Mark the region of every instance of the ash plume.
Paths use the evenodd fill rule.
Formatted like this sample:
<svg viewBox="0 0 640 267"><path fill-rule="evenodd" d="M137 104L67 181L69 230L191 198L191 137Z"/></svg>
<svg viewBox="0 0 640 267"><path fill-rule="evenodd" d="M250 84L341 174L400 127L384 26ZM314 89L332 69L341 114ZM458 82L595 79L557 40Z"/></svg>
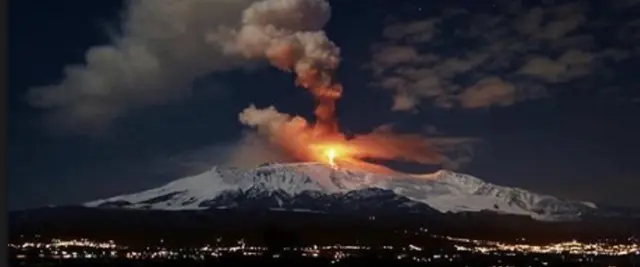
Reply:
<svg viewBox="0 0 640 267"><path fill-rule="evenodd" d="M239 118L240 122L248 126L255 127L261 135L267 137L269 141L283 148L295 158L304 159L310 158L309 152L306 146L314 140L311 134L311 127L304 118L281 113L273 106L263 109L259 109L252 105L239 113Z"/></svg>
<svg viewBox="0 0 640 267"><path fill-rule="evenodd" d="M251 5L243 13L242 25L239 30L231 32L233 41L225 45L225 52L233 54L239 54L247 58L266 58L274 66L282 70L296 73L296 84L309 90L316 100L315 116L317 120L313 125L303 118L280 113L273 106L263 109L259 109L252 105L239 114L239 122L256 128L273 143L285 149L296 158L306 160L320 160L327 145L337 145L350 155L340 158L342 164L378 172L393 172L385 167L365 162L362 158L389 159L398 159L427 164L435 164L443 162L444 158L434 145L418 135L406 135L395 134L389 131L377 131L348 140L339 131L335 115L335 103L341 97L343 88L334 78L334 74L340 62L340 50L321 29L330 17L330 6L325 0L265 0ZM212 36L214 40L220 37Z"/></svg>
<svg viewBox="0 0 640 267"><path fill-rule="evenodd" d="M340 60L340 50L334 43L329 40L322 28L330 17L330 5L324 0L265 0L253 4L244 10L240 29L233 32L233 41L225 45L225 52L232 54L238 54L248 58L266 58L274 66L282 70L294 72L296 76L296 84L309 90L316 100L316 106L315 113L317 121L314 127L316 134L333 134L338 132L335 116L335 104L342 94L342 86L334 80L334 73L338 67ZM219 36L212 36L212 40L219 40Z"/></svg>

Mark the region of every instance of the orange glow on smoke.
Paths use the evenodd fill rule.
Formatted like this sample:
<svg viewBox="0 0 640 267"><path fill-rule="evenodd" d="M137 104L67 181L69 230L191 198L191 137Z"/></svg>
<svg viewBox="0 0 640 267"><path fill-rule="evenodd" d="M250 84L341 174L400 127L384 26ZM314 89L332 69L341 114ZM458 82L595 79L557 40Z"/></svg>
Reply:
<svg viewBox="0 0 640 267"><path fill-rule="evenodd" d="M300 51L289 43L274 43L266 52L267 57L275 67L285 70L294 71L296 75L296 85L307 89L313 96L316 102L314 113L316 118L315 123L311 124L301 117L297 116L278 115L276 120L262 125L259 129L269 136L270 140L286 150L294 157L303 160L320 162L336 167L365 170L370 172L385 173L394 173L391 169L376 164L365 162L364 158L391 160L397 159L427 164L439 163L442 159L441 155L432 145L419 135L396 134L386 130L378 130L368 134L358 136L349 140L340 132L335 114L337 101L341 98L343 91L342 85L334 79L334 72L337 68L337 64L316 64L300 61ZM268 112L278 113L275 109Z"/></svg>
<svg viewBox="0 0 640 267"><path fill-rule="evenodd" d="M394 133L389 129L384 128L348 139L338 131L328 131L329 127L325 124L319 123L312 124L302 117L288 115L280 113L272 107L264 110L257 110L251 106L241 117L245 119L252 116L258 119L252 123L258 127L258 131L268 137L270 141L286 151L296 159L323 163L336 168L355 169L377 173L395 173L391 170L383 166L367 162L364 159L389 160L400 160L425 164L439 164L444 159L438 148L428 140L419 135ZM258 111L258 115L251 113Z"/></svg>
<svg viewBox="0 0 640 267"><path fill-rule="evenodd" d="M347 140L339 134L332 137L323 137L327 140L323 142L321 136L315 136L319 139L313 140L308 140L309 143L303 143L301 147L294 148L306 151L302 159L324 163L334 168L339 168L354 169L377 173L391 174L396 172L380 165L364 161L363 158L369 158L389 160L398 159L428 164L432 164L441 161L440 154L428 143L417 136L411 135L386 134L379 131L365 135L359 136L353 139Z"/></svg>

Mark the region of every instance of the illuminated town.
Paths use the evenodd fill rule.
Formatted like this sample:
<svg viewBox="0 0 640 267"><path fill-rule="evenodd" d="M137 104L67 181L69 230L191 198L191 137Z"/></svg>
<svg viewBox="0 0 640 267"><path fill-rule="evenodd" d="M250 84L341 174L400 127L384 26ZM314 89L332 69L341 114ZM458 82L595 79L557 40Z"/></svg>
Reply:
<svg viewBox="0 0 640 267"><path fill-rule="evenodd" d="M469 251L475 253L489 254L498 252L505 253L540 254L561 254L584 255L600 255L613 256L638 255L640 252L640 247L637 243L615 244L603 242L593 243L582 243L575 240L564 242L555 243L543 245L535 245L522 243L516 244L509 244L501 242L473 240L460 238L444 237L445 239L460 243L454 245L457 251Z"/></svg>
<svg viewBox="0 0 640 267"><path fill-rule="evenodd" d="M470 258L494 258L498 266L516 266L509 263L509 259L527 257L543 266L553 261L585 263L619 259L637 261L640 257L640 245L637 240L631 238L620 242L610 240L592 243L583 243L575 240L543 245L521 242L510 244L502 242L477 240L435 235L429 235L432 239L447 242L450 248L442 249L427 248L412 244L401 246L384 245L380 246L350 245L311 245L296 247L282 247L277 252L271 251L268 247L249 244L243 240L234 241L235 244L221 245L221 238L216 239L216 244L189 248L179 248L164 246L162 240L156 245L141 248L122 245L112 240L106 241L94 241L86 239L63 240L57 239L37 242L33 241L16 244L9 244L10 255L15 260L42 259L70 260L77 259L88 259L167 260L207 260L225 257L266 257L278 258L284 255L297 255L302 257L324 259L334 264L350 258L358 258L372 251L377 255L383 256L396 260L427 263L464 263Z"/></svg>

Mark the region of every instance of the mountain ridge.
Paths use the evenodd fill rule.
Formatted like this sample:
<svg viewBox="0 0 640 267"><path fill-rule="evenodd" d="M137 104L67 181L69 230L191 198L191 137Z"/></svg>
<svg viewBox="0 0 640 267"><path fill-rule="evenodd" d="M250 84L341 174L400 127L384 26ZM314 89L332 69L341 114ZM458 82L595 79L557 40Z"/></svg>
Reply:
<svg viewBox="0 0 640 267"><path fill-rule="evenodd" d="M523 189L506 187L489 183L471 175L442 170L433 173L416 175L410 174L384 175L355 170L335 168L319 163L276 163L264 164L248 170L214 167L200 174L175 180L160 187L147 190L84 203L84 207L139 209L181 210L216 209L259 207L266 209L284 209L313 212L352 211L378 209L395 209L399 212L449 213L490 211L500 214L510 214L527 216L537 220L570 220L579 219L583 214L595 211L598 207L590 202L569 201L546 195L533 193Z"/></svg>

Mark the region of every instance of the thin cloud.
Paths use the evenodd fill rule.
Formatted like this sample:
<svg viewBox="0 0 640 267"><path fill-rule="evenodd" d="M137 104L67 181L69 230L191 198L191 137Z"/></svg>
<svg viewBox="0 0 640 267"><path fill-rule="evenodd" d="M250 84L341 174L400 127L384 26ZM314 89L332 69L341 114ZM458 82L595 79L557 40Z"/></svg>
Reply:
<svg viewBox="0 0 640 267"><path fill-rule="evenodd" d="M555 6L535 6L526 8L518 1L502 1L497 8L504 11L501 15L472 12L451 12L446 9L441 15L420 21L403 22L387 26L383 31L384 42L374 45L370 66L374 77L373 85L394 93L391 110L415 111L417 106L424 102L444 108L484 108L494 106L506 106L530 99L553 96L549 90L553 84L577 80L589 75L605 75L607 66L636 56L635 51L622 47L600 48L599 36L584 33L583 28L608 26L612 21L605 18L590 21L588 16L589 4L578 2ZM415 44L405 37L421 34L415 30L422 28L431 41ZM633 21L623 22L626 40L621 45L633 38L636 31ZM408 25L421 25L402 31Z"/></svg>

